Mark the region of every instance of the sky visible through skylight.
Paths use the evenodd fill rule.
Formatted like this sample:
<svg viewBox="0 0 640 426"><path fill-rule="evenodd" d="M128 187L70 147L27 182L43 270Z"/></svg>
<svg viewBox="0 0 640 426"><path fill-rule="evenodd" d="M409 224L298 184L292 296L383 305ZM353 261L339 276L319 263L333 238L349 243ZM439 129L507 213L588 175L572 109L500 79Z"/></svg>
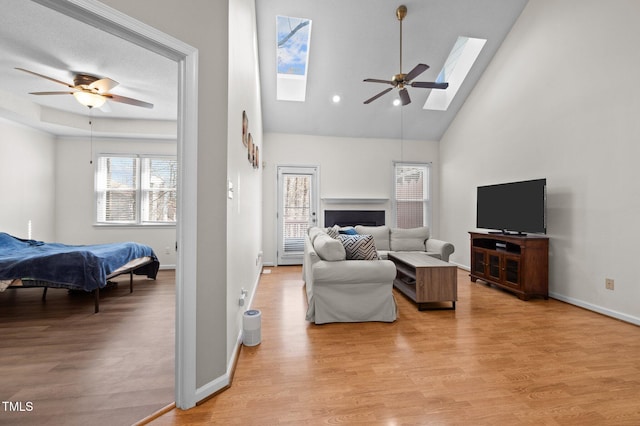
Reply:
<svg viewBox="0 0 640 426"><path fill-rule="evenodd" d="M295 18L283 16L277 16L277 70L278 74L306 75L308 56L310 33L310 25L311 21L307 19Z"/></svg>
<svg viewBox="0 0 640 426"><path fill-rule="evenodd" d="M436 80L439 83L445 82L449 83L448 88L443 90L432 90L428 96L423 109L437 110L446 111L451 103L485 44L487 40L483 39L460 36L456 41L445 63Z"/></svg>
<svg viewBox="0 0 640 426"><path fill-rule="evenodd" d="M276 96L277 100L305 102L306 97L306 89L309 55L311 28L312 21L308 19L282 16L276 16L277 83Z"/></svg>

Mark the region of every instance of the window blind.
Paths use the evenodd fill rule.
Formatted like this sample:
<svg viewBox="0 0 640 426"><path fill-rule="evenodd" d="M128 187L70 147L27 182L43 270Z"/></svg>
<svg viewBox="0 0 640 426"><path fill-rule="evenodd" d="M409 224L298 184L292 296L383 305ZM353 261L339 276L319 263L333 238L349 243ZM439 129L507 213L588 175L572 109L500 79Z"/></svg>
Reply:
<svg viewBox="0 0 640 426"><path fill-rule="evenodd" d="M96 219L98 223L124 224L165 223L175 223L176 215L177 162L175 157L160 157L133 155L102 155L98 157L96 172Z"/></svg>
<svg viewBox="0 0 640 426"><path fill-rule="evenodd" d="M394 192L395 218L396 226L400 228L411 228L423 226L427 226L429 217L429 166L425 164L396 163L395 168L395 183Z"/></svg>

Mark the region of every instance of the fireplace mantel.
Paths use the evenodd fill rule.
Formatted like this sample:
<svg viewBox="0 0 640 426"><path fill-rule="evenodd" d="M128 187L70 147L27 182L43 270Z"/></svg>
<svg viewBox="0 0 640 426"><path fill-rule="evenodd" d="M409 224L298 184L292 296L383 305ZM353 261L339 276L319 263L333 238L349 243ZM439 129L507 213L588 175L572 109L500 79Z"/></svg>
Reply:
<svg viewBox="0 0 640 426"><path fill-rule="evenodd" d="M328 204L385 204L390 200L387 198L375 198L353 197L326 197L321 200Z"/></svg>

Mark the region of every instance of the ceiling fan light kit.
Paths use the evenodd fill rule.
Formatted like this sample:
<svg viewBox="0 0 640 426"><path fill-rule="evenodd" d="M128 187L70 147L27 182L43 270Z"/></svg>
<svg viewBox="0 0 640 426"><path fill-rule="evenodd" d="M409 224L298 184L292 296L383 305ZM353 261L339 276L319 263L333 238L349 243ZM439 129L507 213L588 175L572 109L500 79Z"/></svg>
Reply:
<svg viewBox="0 0 640 426"><path fill-rule="evenodd" d="M38 95L62 95L69 94L73 95L78 102L84 106L91 108L99 108L104 105L107 100L147 108L153 108L153 104L132 98L111 94L110 90L119 85L119 83L109 78L101 78L87 74L75 74L73 84L72 84L41 74L25 69L17 67L16 69L57 83L68 87L72 91L46 92L32 92L29 94Z"/></svg>
<svg viewBox="0 0 640 426"><path fill-rule="evenodd" d="M386 80L369 78L362 80L365 82L370 82L388 84L392 86L382 91L370 98L364 101L364 104L369 104L390 91L394 88L399 89L399 94L400 100L403 106L411 103L410 96L406 86L421 88L436 89L446 89L449 83L425 82L414 82L413 80L429 68L427 64L417 64L409 73L405 74L402 71L402 23L407 14L407 6L401 5L396 10L396 16L400 24L400 48L399 52L400 60L400 72L393 76L391 80Z"/></svg>
<svg viewBox="0 0 640 426"><path fill-rule="evenodd" d="M73 95L78 102L83 105L90 108L99 108L103 106L106 101L105 97L98 94L82 91L73 92Z"/></svg>

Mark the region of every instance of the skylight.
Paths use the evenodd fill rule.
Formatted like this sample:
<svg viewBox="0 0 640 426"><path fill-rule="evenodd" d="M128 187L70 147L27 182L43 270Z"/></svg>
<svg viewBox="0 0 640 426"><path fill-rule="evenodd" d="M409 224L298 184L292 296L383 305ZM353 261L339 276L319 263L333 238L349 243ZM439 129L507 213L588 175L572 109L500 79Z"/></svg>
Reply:
<svg viewBox="0 0 640 426"><path fill-rule="evenodd" d="M445 111L449 106L481 51L487 39L474 38L459 36L447 59L443 68L437 77L436 82L449 82L448 88L443 90L433 90L432 89L422 109L438 110Z"/></svg>
<svg viewBox="0 0 640 426"><path fill-rule="evenodd" d="M312 21L308 19L283 16L276 16L277 82L277 100L294 101L304 102L306 97L306 88L308 65L308 56Z"/></svg>

